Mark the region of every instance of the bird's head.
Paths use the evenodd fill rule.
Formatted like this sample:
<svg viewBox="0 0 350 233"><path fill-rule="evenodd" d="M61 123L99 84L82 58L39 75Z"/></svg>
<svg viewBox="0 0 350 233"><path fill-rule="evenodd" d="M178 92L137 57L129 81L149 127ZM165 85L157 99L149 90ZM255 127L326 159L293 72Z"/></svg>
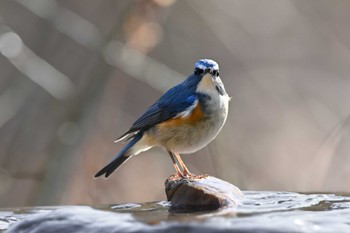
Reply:
<svg viewBox="0 0 350 233"><path fill-rule="evenodd" d="M200 79L197 85L197 87L196 91L199 92L208 94L210 93L215 94L226 95L226 93L222 82L219 76L219 65L214 61L210 59L200 59L202 60L198 60L195 64L194 71L194 75Z"/></svg>
<svg viewBox="0 0 350 233"><path fill-rule="evenodd" d="M195 75L199 75L203 76L208 73L215 77L219 76L219 65L214 61L210 59L201 59L195 63L194 72Z"/></svg>

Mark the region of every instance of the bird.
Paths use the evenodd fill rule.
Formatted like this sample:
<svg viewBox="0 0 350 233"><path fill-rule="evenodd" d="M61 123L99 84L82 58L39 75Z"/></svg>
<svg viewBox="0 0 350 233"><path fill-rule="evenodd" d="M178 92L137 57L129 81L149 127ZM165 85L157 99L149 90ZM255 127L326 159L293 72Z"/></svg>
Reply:
<svg viewBox="0 0 350 233"><path fill-rule="evenodd" d="M161 147L165 149L170 157L176 172L174 175L184 178L196 176L190 172L181 158L179 154L188 154L193 153L203 148L215 138L222 128L227 118L230 99L220 78L218 63L210 59L200 59L195 63L193 72L187 79L168 90L135 121L129 129L114 142L127 141L127 143L121 151L105 166L95 174L94 178L102 176L106 178L110 176L114 171L133 156L150 149L153 147Z"/></svg>

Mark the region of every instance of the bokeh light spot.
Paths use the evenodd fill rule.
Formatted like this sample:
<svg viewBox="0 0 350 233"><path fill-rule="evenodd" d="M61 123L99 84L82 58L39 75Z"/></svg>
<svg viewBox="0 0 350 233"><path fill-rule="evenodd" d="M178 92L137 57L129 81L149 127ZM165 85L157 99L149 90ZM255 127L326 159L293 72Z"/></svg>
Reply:
<svg viewBox="0 0 350 233"><path fill-rule="evenodd" d="M0 51L2 55L9 58L13 58L19 55L22 50L23 46L23 43L21 39L16 33L12 32L7 32L0 35Z"/></svg>

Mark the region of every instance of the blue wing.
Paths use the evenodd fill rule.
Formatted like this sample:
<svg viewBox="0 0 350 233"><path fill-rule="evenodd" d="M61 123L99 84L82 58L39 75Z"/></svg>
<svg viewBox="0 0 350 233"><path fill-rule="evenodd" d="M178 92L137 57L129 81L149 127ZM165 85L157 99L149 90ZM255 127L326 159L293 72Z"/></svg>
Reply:
<svg viewBox="0 0 350 233"><path fill-rule="evenodd" d="M157 124L165 121L174 117L180 113L184 111L193 105L198 97L194 93L189 90L187 86L181 83L167 91L163 96L145 112L142 116L137 119L128 131L119 138L120 139L129 134L140 130L144 130L149 128Z"/></svg>

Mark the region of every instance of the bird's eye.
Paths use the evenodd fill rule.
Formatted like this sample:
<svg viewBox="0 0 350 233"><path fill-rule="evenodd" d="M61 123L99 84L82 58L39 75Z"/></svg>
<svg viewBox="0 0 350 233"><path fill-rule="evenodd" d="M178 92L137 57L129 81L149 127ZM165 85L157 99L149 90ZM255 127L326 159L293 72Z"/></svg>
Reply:
<svg viewBox="0 0 350 233"><path fill-rule="evenodd" d="M199 75L203 73L205 71L203 69L197 68L196 68L194 73L197 75Z"/></svg>
<svg viewBox="0 0 350 233"><path fill-rule="evenodd" d="M214 69L213 74L216 78L217 77L219 76L219 71L215 70Z"/></svg>

